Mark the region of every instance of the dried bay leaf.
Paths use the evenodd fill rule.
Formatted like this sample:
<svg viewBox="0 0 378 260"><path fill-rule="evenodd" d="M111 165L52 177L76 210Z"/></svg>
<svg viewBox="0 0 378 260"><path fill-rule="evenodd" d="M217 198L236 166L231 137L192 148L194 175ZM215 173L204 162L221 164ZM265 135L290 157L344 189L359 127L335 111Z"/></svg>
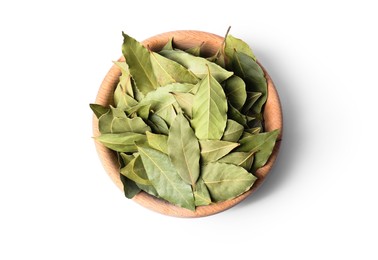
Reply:
<svg viewBox="0 0 378 260"><path fill-rule="evenodd" d="M213 162L203 166L201 171L204 183L208 189L210 194L213 201L217 202L232 199L240 195L250 189L254 182L257 178L241 167L230 164L223 163L217 162Z"/></svg>
<svg viewBox="0 0 378 260"><path fill-rule="evenodd" d="M218 140L200 140L199 143L200 143L201 155L202 162L205 163L216 161L232 151L234 149L239 146L239 143L230 142L226 141Z"/></svg>
<svg viewBox="0 0 378 260"><path fill-rule="evenodd" d="M163 134L168 135L169 131L169 127L165 121L159 116L153 113L152 115L151 113L147 121L146 122L151 128L153 132L159 134Z"/></svg>
<svg viewBox="0 0 378 260"><path fill-rule="evenodd" d="M243 167L245 169L248 171L251 169L253 163L254 157L254 152L231 152L219 160L217 161L219 162L232 164Z"/></svg>
<svg viewBox="0 0 378 260"><path fill-rule="evenodd" d="M253 106L256 102L262 95L262 93L258 92L251 92L247 91L246 94L247 94L247 98L242 111L247 114L252 108Z"/></svg>
<svg viewBox="0 0 378 260"><path fill-rule="evenodd" d="M251 110L253 114L257 114L261 112L262 108L265 103L267 99L267 82L263 71L253 58L245 54L234 51L232 66L234 70L235 74L242 78L245 82L247 91L254 92L260 92L261 94L260 98L257 100Z"/></svg>
<svg viewBox="0 0 378 260"><path fill-rule="evenodd" d="M229 34L228 34L225 41L224 52L228 60L232 60L235 51L242 53L250 57L254 60L256 61L256 58L252 50L248 44L242 40L233 36Z"/></svg>
<svg viewBox="0 0 378 260"><path fill-rule="evenodd" d="M115 90L114 96L121 95L121 93L117 93L117 92L121 92L130 96L134 98L134 92L133 90L131 76L128 65L127 64L125 61L115 61L114 63L121 71L121 75L119 78L119 84L118 84L116 89Z"/></svg>
<svg viewBox="0 0 378 260"><path fill-rule="evenodd" d="M210 70L208 70L207 76L200 81L197 92L194 97L192 112L192 119L191 123L196 135L198 139L203 140L212 139L219 140L223 135L227 120L227 100L223 89L214 77L210 74Z"/></svg>
<svg viewBox="0 0 378 260"><path fill-rule="evenodd" d="M138 150L142 159L144 167L146 171L148 178L154 186L160 197L174 204L191 210L195 210L194 196L190 185L185 183L181 178L172 164L168 156L168 155L154 149L147 147L139 146Z"/></svg>
<svg viewBox="0 0 378 260"><path fill-rule="evenodd" d="M104 114L108 112L111 109L98 104L90 104L90 107L93 112L97 118L99 118Z"/></svg>
<svg viewBox="0 0 378 260"><path fill-rule="evenodd" d="M208 67L211 71L212 75L218 82L222 82L233 75L234 72L228 71L216 64L207 60L207 59L201 57L197 57L183 51L179 50L164 50L159 53L166 57L179 63L191 71L198 77L202 79L208 76Z"/></svg>
<svg viewBox="0 0 378 260"><path fill-rule="evenodd" d="M223 135L222 140L232 142L237 142L240 138L242 135L244 130L244 126L240 124L233 120L229 119L228 118L225 130Z"/></svg>
<svg viewBox="0 0 378 260"><path fill-rule="evenodd" d="M227 114L228 118L233 120L237 122L245 127L248 127L247 122L247 116L243 114L238 110L235 108L229 103L228 106L228 112Z"/></svg>
<svg viewBox="0 0 378 260"><path fill-rule="evenodd" d="M167 135L159 134L155 134L150 132L146 132L147 140L150 147L162 152L166 154L168 154L168 137Z"/></svg>
<svg viewBox="0 0 378 260"><path fill-rule="evenodd" d="M144 169L141 169L143 166L140 156L137 156L132 160L124 167L120 169L120 173L128 178L138 184L147 185L151 185L151 183L143 174Z"/></svg>
<svg viewBox="0 0 378 260"><path fill-rule="evenodd" d="M200 173L200 149L199 144L192 128L191 128L189 123L183 114L178 114L172 124L169 131L168 140L168 154L171 161L173 165L176 169L178 173L185 182L195 187L198 178Z"/></svg>
<svg viewBox="0 0 378 260"><path fill-rule="evenodd" d="M163 47L162 50L171 50L175 49L173 47L173 37L171 37L168 41Z"/></svg>
<svg viewBox="0 0 378 260"><path fill-rule="evenodd" d="M194 96L192 93L178 92L171 92L171 93L176 100L176 101L181 108L183 112L191 118L192 118L192 110L194 98Z"/></svg>
<svg viewBox="0 0 378 260"><path fill-rule="evenodd" d="M235 75L233 75L225 81L224 91L230 104L235 108L240 111L247 99L246 86L243 80L239 77Z"/></svg>
<svg viewBox="0 0 378 260"><path fill-rule="evenodd" d="M143 143L147 141L146 135L137 133L126 132L124 133L114 133L102 134L94 139L100 142L105 146L115 151L129 153L137 152L138 150L135 144L136 143Z"/></svg>
<svg viewBox="0 0 378 260"><path fill-rule="evenodd" d="M198 56L199 57L201 53L201 48L204 44L206 42L202 42L200 45L194 46L185 50L185 52L186 52L194 56Z"/></svg>
<svg viewBox="0 0 378 260"><path fill-rule="evenodd" d="M123 187L124 193L127 198L132 199L135 195L139 193L141 189L137 186L135 182L122 175L120 175L120 179L123 184Z"/></svg>
<svg viewBox="0 0 378 260"><path fill-rule="evenodd" d="M102 115L99 119L99 131L102 133L120 133L129 132L140 133L142 134L146 132L151 130L149 126L139 117L135 117L131 119L127 117L123 110L116 108L111 107L108 113Z"/></svg>
<svg viewBox="0 0 378 260"><path fill-rule="evenodd" d="M119 153L120 158L121 156L122 162L121 164L122 166L123 167L129 164L135 157L132 155L131 155L124 153Z"/></svg>
<svg viewBox="0 0 378 260"><path fill-rule="evenodd" d="M197 206L203 206L211 204L212 201L211 200L210 194L202 178L201 178L197 181L194 192L195 204Z"/></svg>
<svg viewBox="0 0 378 260"><path fill-rule="evenodd" d="M255 152L254 159L252 168L252 172L255 172L259 168L265 165L271 154L275 145L277 138L279 134L279 129L277 129L272 131L248 136L245 137L240 140L240 146L234 151L241 152Z"/></svg>
<svg viewBox="0 0 378 260"><path fill-rule="evenodd" d="M178 82L179 83L183 83L196 84L199 80L193 73L186 68L180 64L159 54L155 52L151 52L151 62L154 74L160 86L164 86L169 84Z"/></svg>
<svg viewBox="0 0 378 260"><path fill-rule="evenodd" d="M146 94L151 91L158 87L158 83L153 72L153 70L150 58L150 52L140 43L133 38L124 33L123 32L124 41L122 47L122 52L124 56L129 67L130 72L133 78L136 83L137 88L144 94Z"/></svg>

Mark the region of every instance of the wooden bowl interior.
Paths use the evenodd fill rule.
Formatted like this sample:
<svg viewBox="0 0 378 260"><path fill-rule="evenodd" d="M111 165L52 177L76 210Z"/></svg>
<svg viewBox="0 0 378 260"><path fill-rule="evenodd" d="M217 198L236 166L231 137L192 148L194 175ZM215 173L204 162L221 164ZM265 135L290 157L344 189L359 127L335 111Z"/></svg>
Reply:
<svg viewBox="0 0 378 260"><path fill-rule="evenodd" d="M225 210L237 204L256 191L259 186L263 183L273 164L277 156L282 136L282 116L281 107L278 94L274 85L267 71L263 67L268 84L268 98L264 109L265 130L270 131L276 129L281 129L281 133L271 156L266 165L258 170L255 174L258 178L250 190L231 200L217 203L211 205L198 207L193 211L178 207L163 200L154 197L142 191L133 198L134 201L147 208L166 215L180 217L202 217L211 215ZM219 36L210 33L198 31L174 31L157 35L147 39L141 43L145 46L148 46L151 50L156 51L160 50L168 41L172 36L174 39L175 46L181 49L185 49L202 44L201 55L210 56L216 52L224 39ZM95 103L107 106L113 103L113 92L118 83L121 72L117 66L113 65L105 77L100 87L96 98ZM116 155L114 152L105 147L100 143L95 141L95 145L100 159L107 173L119 189L123 190L123 185L120 179L119 166ZM93 116L93 132L94 136L99 136L97 117ZM125 60L122 56L119 60Z"/></svg>

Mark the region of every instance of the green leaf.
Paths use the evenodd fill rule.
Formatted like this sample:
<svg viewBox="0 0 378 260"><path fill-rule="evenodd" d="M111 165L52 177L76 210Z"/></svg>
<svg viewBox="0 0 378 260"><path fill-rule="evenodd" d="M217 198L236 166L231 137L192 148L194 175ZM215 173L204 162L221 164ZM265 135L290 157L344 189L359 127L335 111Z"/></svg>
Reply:
<svg viewBox="0 0 378 260"><path fill-rule="evenodd" d="M225 83L224 90L228 100L233 107L240 111L246 101L247 97L246 88L244 81L239 77L235 75L233 75L233 76L226 80Z"/></svg>
<svg viewBox="0 0 378 260"><path fill-rule="evenodd" d="M146 132L147 140L150 147L160 151L166 154L168 154L168 136L160 134L155 134L150 132Z"/></svg>
<svg viewBox="0 0 378 260"><path fill-rule="evenodd" d="M145 124L145 123L140 117L136 117L131 119L127 117L123 110L116 108L111 107L108 113L102 115L99 119L99 131L102 133L120 133L129 132L140 133L142 134L146 132L151 130L149 126Z"/></svg>
<svg viewBox="0 0 378 260"><path fill-rule="evenodd" d="M242 167L248 171L251 169L253 163L254 157L254 152L232 152L220 159L218 162L233 164Z"/></svg>
<svg viewBox="0 0 378 260"><path fill-rule="evenodd" d="M161 152L151 148L139 146L138 150L142 159L143 163L149 179L157 191L160 197L174 204L191 210L195 210L194 196L190 185L186 184L181 178L172 164L168 156Z"/></svg>
<svg viewBox="0 0 378 260"><path fill-rule="evenodd" d="M164 46L162 49L163 50L171 50L175 49L173 47L173 38L172 36Z"/></svg>
<svg viewBox="0 0 378 260"><path fill-rule="evenodd" d="M252 127L254 128L250 128L244 129L244 132L250 134L259 134L262 130L262 128L260 127ZM243 133L242 138L244 134L245 133Z"/></svg>
<svg viewBox="0 0 378 260"><path fill-rule="evenodd" d="M210 68L213 77L219 82L221 82L233 75L233 72L228 71L216 64L207 60L207 59L201 57L197 57L183 51L179 50L169 51L171 50L164 50L159 53L164 56L179 63L191 71L198 77L201 79L206 78L208 74L208 68Z"/></svg>
<svg viewBox="0 0 378 260"><path fill-rule="evenodd" d="M105 146L115 151L122 152L130 153L137 152L138 150L135 144L136 143L142 143L146 142L146 135L141 134L137 133L125 132L127 133L116 133L102 134L94 139L100 142Z"/></svg>
<svg viewBox="0 0 378 260"><path fill-rule="evenodd" d="M90 107L93 112L96 116L98 118L100 118L103 114L107 113L110 109L98 104L90 104Z"/></svg>
<svg viewBox="0 0 378 260"><path fill-rule="evenodd" d="M150 112L151 104L147 104L149 105L144 105L140 106L136 112L138 116L140 116L142 119L147 120L149 116Z"/></svg>
<svg viewBox="0 0 378 260"><path fill-rule="evenodd" d="M228 106L228 112L227 114L229 119L231 119L237 122L245 127L248 127L247 123L247 119L246 115L242 114L240 111L235 108L229 103Z"/></svg>
<svg viewBox="0 0 378 260"><path fill-rule="evenodd" d="M243 133L245 127L235 121L228 118L225 130L223 135L222 140L232 142L237 142L240 138Z"/></svg>
<svg viewBox="0 0 378 260"><path fill-rule="evenodd" d="M269 158L272 152L279 134L279 129L268 132L247 136L240 140L240 146L235 151L242 152L255 152L254 159L252 168L252 172L255 172L259 168L265 165Z"/></svg>
<svg viewBox="0 0 378 260"><path fill-rule="evenodd" d="M141 168L143 168L143 164L141 160L140 156L137 156L128 164L124 167L120 169L120 173L128 178L138 184L147 185L151 185L151 183L143 174L144 169Z"/></svg>
<svg viewBox="0 0 378 260"><path fill-rule="evenodd" d="M135 195L139 193L141 189L135 184L135 182L122 175L120 175L121 182L123 183L123 188L125 196L129 199L133 198Z"/></svg>
<svg viewBox="0 0 378 260"><path fill-rule="evenodd" d="M150 114L149 119L145 122L150 126L154 133L168 135L169 129L169 127L165 121L159 116L155 114Z"/></svg>
<svg viewBox="0 0 378 260"><path fill-rule="evenodd" d="M131 76L128 65L127 64L125 61L119 62L121 61L115 61L114 63L121 71L121 75L119 78L119 83L116 89L114 94L115 96L125 94L126 94L134 98L134 94L132 84ZM118 96L117 98L115 97L114 100L118 99ZM117 93L117 91L120 92L122 93Z"/></svg>
<svg viewBox="0 0 378 260"><path fill-rule="evenodd" d="M151 52L151 62L154 74L160 86L164 86L169 84L178 82L179 83L186 83L195 84L199 81L197 77L185 67L178 63L159 54L155 52Z"/></svg>
<svg viewBox="0 0 378 260"><path fill-rule="evenodd" d="M117 108L124 110L126 110L138 104L138 103L134 98L127 94L124 88L122 87L121 82L119 82L115 90L114 95L114 103Z"/></svg>
<svg viewBox="0 0 378 260"><path fill-rule="evenodd" d="M181 108L183 112L191 118L192 118L192 110L194 98L194 95L190 93L171 92L171 93L176 100L176 101Z"/></svg>
<svg viewBox="0 0 378 260"><path fill-rule="evenodd" d="M224 52L228 60L232 60L234 53L235 49L238 52L242 53L250 57L254 60L256 60L256 58L252 50L249 45L242 40L235 37L229 34L228 34L226 38L224 50Z"/></svg>
<svg viewBox="0 0 378 260"><path fill-rule="evenodd" d="M253 58L243 53L240 53L235 51L232 66L234 70L235 74L242 78L245 82L247 91L254 92L260 92L261 96L256 102L252 108L252 113L257 114L261 112L262 108L265 103L267 99L267 82L263 71Z"/></svg>
<svg viewBox="0 0 378 260"><path fill-rule="evenodd" d="M194 56L198 56L199 57L201 53L201 47L203 46L205 42L202 42L200 45L196 46L194 46L185 50L185 52L186 52Z"/></svg>
<svg viewBox="0 0 378 260"><path fill-rule="evenodd" d="M260 97L261 97L262 93L258 92L246 92L247 96L247 98L245 104L243 108L243 112L246 114L251 110L253 106Z"/></svg>
<svg viewBox="0 0 378 260"><path fill-rule="evenodd" d="M124 153L119 153L120 156L122 160L122 164L120 165L124 165L121 167L123 167L129 164L135 157L132 155L131 155Z"/></svg>
<svg viewBox="0 0 378 260"><path fill-rule="evenodd" d="M152 66L150 58L150 52L141 44L133 38L124 33L123 32L124 41L122 47L122 52L124 56L129 67L130 72L133 78L136 83L137 88L144 94L146 94L151 91L158 87L158 83L153 72Z"/></svg>
<svg viewBox="0 0 378 260"><path fill-rule="evenodd" d="M205 163L216 161L221 158L227 154L235 148L239 146L239 143L217 140L200 140L201 156L202 162Z"/></svg>
<svg viewBox="0 0 378 260"><path fill-rule="evenodd" d="M196 187L194 191L195 205L198 206L203 206L211 204L211 199L210 194L205 184L204 183L202 178L201 178L197 180Z"/></svg>
<svg viewBox="0 0 378 260"><path fill-rule="evenodd" d="M211 197L215 202L224 201L235 198L250 189L254 182L257 178L241 167L230 164L223 163L217 162L213 162L215 163L210 163L203 166L201 171L202 173L202 178L210 193Z"/></svg>
<svg viewBox="0 0 378 260"><path fill-rule="evenodd" d="M221 139L227 122L227 100L222 87L210 73L209 69L207 76L200 81L197 92L194 97L192 112L192 126L198 139L202 140L209 139Z"/></svg>
<svg viewBox="0 0 378 260"><path fill-rule="evenodd" d="M199 144L194 132L189 123L183 114L178 114L171 126L169 131L168 140L168 154L171 161L173 165L176 169L178 173L185 182L195 187L195 183L196 183L199 176L200 170L199 159L200 161L200 151Z"/></svg>

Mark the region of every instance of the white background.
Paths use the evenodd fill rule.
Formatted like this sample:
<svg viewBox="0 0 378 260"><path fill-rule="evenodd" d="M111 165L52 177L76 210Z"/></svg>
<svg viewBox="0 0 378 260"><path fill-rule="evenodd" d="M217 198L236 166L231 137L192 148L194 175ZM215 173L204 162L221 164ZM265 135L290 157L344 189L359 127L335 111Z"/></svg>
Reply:
<svg viewBox="0 0 378 260"><path fill-rule="evenodd" d="M378 197L377 144L377 71L378 49L377 30L378 18L374 1L189 1L64 1L36 1L1 1L0 6L0 161L0 259L290 259L377 259L378 224L377 201ZM284 137L278 160L267 181L257 193L230 210L210 217L195 219L179 219L154 213L125 198L107 176L99 160L93 144L91 127L92 113L87 105L94 101L99 85L112 64L121 54L122 30L141 41L158 33L182 29L203 30L223 36L229 24L233 35L248 42L275 82L282 102L285 128Z"/></svg>

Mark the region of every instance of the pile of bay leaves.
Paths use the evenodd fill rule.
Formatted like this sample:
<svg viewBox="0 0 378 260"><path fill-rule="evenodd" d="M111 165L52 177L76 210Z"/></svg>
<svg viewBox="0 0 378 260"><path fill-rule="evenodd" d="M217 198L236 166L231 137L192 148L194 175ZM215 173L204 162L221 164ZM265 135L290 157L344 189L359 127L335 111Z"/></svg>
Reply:
<svg viewBox="0 0 378 260"><path fill-rule="evenodd" d="M217 53L211 57L201 57L201 45L185 50L176 49L173 38L158 52L152 51L125 33L122 49L126 62L115 62L121 71L119 82L114 92L114 104L108 107L94 104L89 105L97 117L100 135L95 137L96 140L117 153L120 165L120 174L126 197L131 198L142 190L153 196L163 199L175 205L192 210L200 206L233 199L250 189L257 178L253 174L261 167L265 165L271 154L280 130L264 132L263 109L268 96L266 78L251 49L244 41L227 34Z"/></svg>

